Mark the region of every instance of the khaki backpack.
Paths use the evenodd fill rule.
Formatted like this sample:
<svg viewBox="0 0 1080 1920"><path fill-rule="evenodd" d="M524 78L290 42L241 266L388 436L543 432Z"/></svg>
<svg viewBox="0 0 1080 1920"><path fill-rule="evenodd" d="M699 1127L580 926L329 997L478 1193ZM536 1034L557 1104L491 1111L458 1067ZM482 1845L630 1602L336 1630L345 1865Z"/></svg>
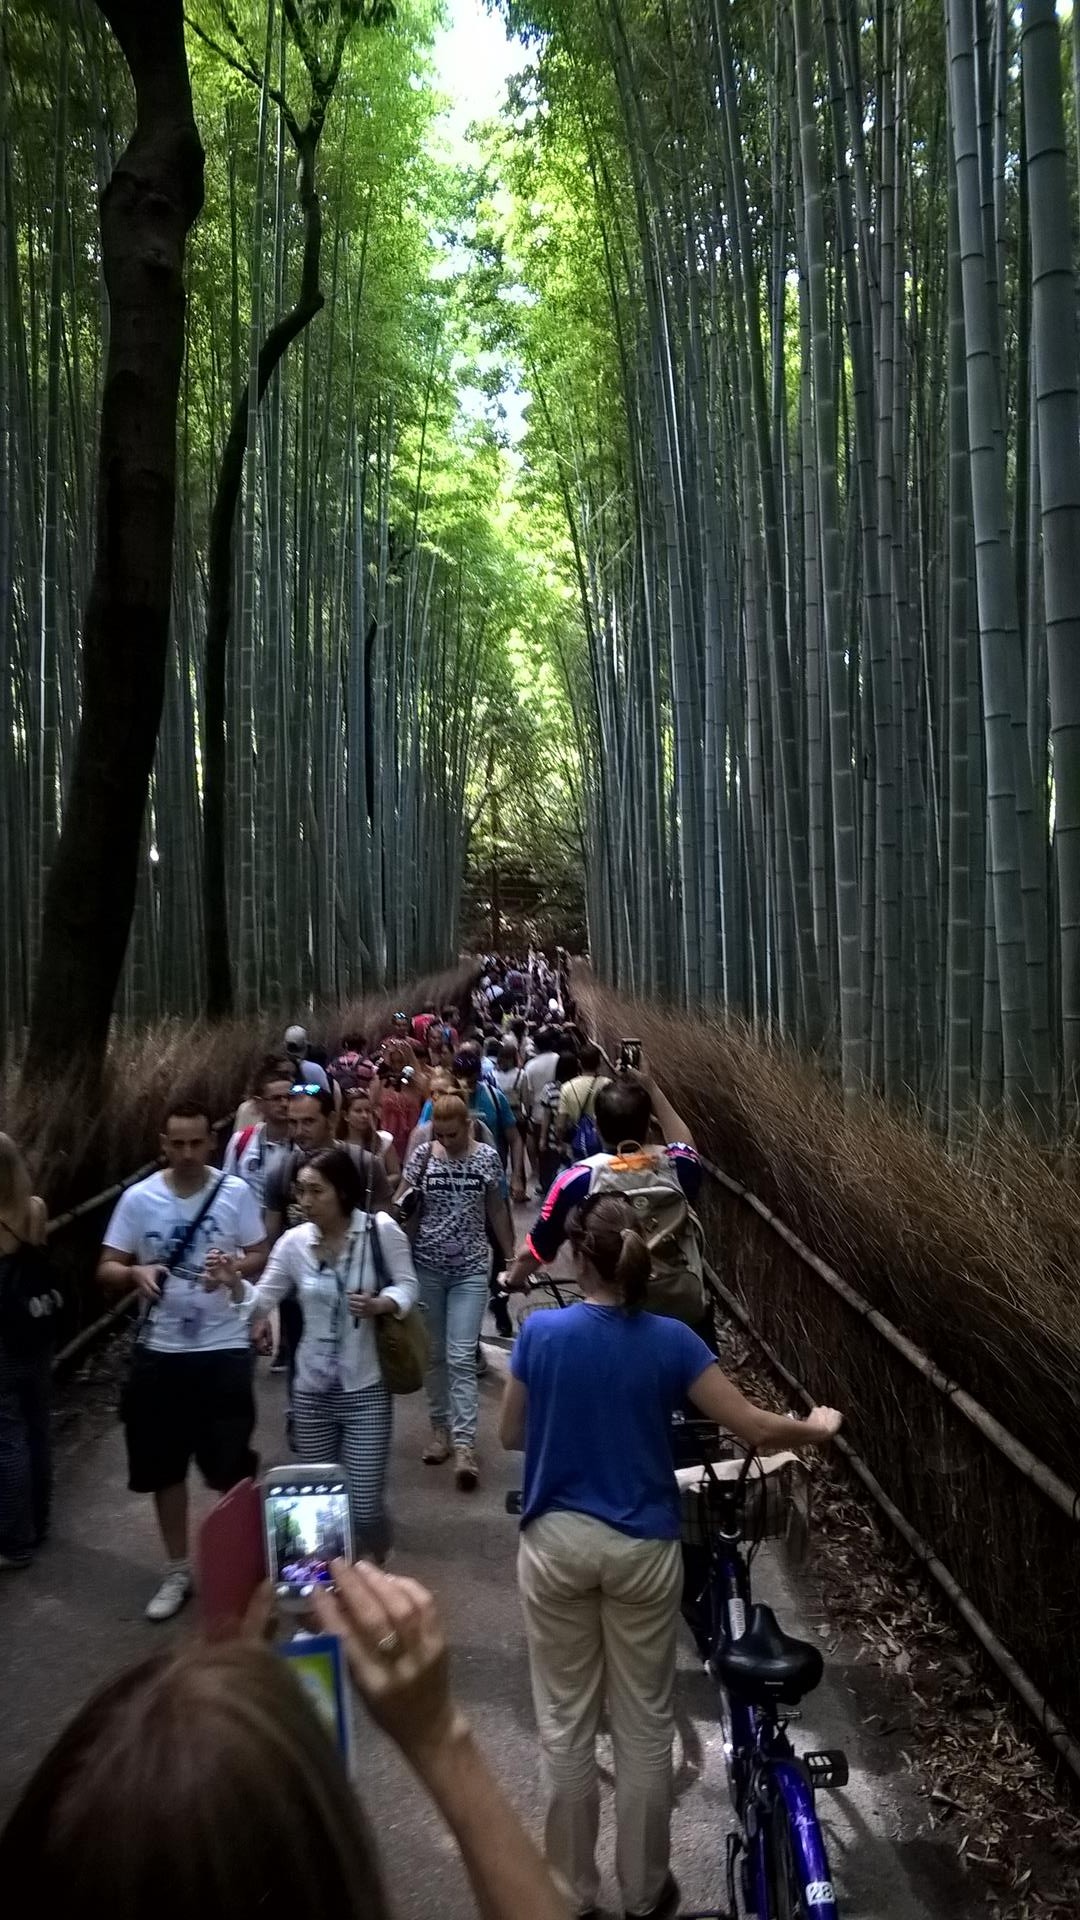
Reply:
<svg viewBox="0 0 1080 1920"><path fill-rule="evenodd" d="M636 1229L648 1246L652 1257L652 1273L646 1297L646 1310L697 1326L706 1314L707 1306L703 1277L703 1232L699 1219L687 1201L675 1169L664 1151L654 1152L628 1142L607 1163L593 1169L589 1195L613 1194L625 1199L634 1212Z"/></svg>

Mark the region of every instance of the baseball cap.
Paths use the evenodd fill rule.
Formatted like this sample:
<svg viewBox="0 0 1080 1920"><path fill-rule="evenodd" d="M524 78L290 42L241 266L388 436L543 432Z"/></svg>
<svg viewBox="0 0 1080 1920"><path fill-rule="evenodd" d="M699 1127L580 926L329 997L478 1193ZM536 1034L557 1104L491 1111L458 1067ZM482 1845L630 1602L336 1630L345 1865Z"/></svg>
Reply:
<svg viewBox="0 0 1080 1920"><path fill-rule="evenodd" d="M308 1046L308 1038L306 1030L301 1025L293 1025L286 1029L284 1037L285 1048L291 1052L302 1053Z"/></svg>

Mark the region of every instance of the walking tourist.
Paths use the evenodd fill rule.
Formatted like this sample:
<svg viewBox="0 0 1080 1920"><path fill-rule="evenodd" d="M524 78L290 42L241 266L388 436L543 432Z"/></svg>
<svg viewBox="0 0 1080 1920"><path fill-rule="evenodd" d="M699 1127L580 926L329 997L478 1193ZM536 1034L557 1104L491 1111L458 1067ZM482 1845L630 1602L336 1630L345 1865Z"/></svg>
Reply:
<svg viewBox="0 0 1080 1920"><path fill-rule="evenodd" d="M391 1132L379 1126L369 1084L358 1083L344 1092L339 1136L355 1157L365 1152L373 1153L380 1159L392 1186L396 1184L400 1176L400 1163Z"/></svg>
<svg viewBox="0 0 1080 1920"><path fill-rule="evenodd" d="M505 1260L513 1255L513 1233L498 1152L473 1140L469 1112L461 1096L442 1094L434 1101L432 1142L414 1149L405 1166L405 1184L419 1194L419 1220L414 1241L414 1258L430 1343L430 1365L426 1383L432 1434L422 1457L427 1464L441 1464L453 1455L456 1483L463 1492L474 1489L480 1477L476 1449L478 1406L476 1354L488 1293L489 1247L486 1228L489 1221Z"/></svg>
<svg viewBox="0 0 1080 1920"><path fill-rule="evenodd" d="M90 1700L41 1762L0 1834L0 1883L10 1889L32 1889L37 1910L69 1920L154 1916L160 1920L290 1920L313 1914L341 1920L388 1920L401 1910L402 1860L390 1841L384 1866L355 1786L288 1664L265 1646L242 1640L177 1646L124 1672ZM337 1563L334 1593L315 1596L319 1628L341 1638L352 1679L372 1718L395 1743L454 1836L483 1920L567 1920L567 1906L450 1691L446 1640L431 1596L415 1582Z"/></svg>
<svg viewBox="0 0 1080 1920"><path fill-rule="evenodd" d="M267 1179L277 1157L290 1149L289 1099L293 1080L291 1063L272 1059L264 1062L255 1080L254 1095L258 1117L234 1132L227 1145L223 1161L224 1170L238 1176L250 1187L259 1205L264 1206Z"/></svg>
<svg viewBox="0 0 1080 1920"><path fill-rule="evenodd" d="M613 1192L631 1200L650 1242L653 1259L650 1306L654 1312L672 1314L704 1329L708 1319L702 1278L701 1229L692 1208L701 1188L702 1168L687 1125L643 1066L639 1074L621 1074L598 1089L593 1108L601 1150L558 1174L545 1199L541 1212L503 1281L507 1291L524 1291L537 1269L553 1260L562 1244L572 1212L595 1192ZM651 1143L654 1127L662 1134L662 1144Z"/></svg>
<svg viewBox="0 0 1080 1920"><path fill-rule="evenodd" d="M597 1094L610 1077L605 1073L601 1051L593 1042L586 1042L581 1045L579 1072L561 1088L556 1127L557 1140L567 1151L571 1165L602 1148L594 1117Z"/></svg>
<svg viewBox="0 0 1080 1920"><path fill-rule="evenodd" d="M614 1751L617 1875L628 1920L666 1920L677 1913L680 1893L669 1868L677 1622L682 1586L679 1495L672 1464L670 1417L687 1396L701 1414L729 1429L748 1446L801 1448L826 1441L840 1426L840 1414L819 1406L803 1421L764 1411L745 1399L692 1328L643 1311L652 1263L628 1203L615 1196L599 1196L574 1209L565 1227L583 1300L562 1312L536 1314L525 1321L514 1350L500 1418L502 1445L524 1451L523 1512L518 1571L547 1789L546 1848L549 1861L571 1888L578 1915L595 1915L600 1887L595 1855L600 1812L595 1742L606 1706Z"/></svg>
<svg viewBox="0 0 1080 1920"><path fill-rule="evenodd" d="M52 1331L60 1296L53 1288L43 1252L47 1214L44 1201L33 1193L30 1176L15 1141L0 1132L0 1572L29 1567L35 1549L44 1542L48 1530L52 1480L50 1427Z"/></svg>
<svg viewBox="0 0 1080 1920"><path fill-rule="evenodd" d="M539 1155L539 1185L546 1194L566 1159L558 1134L558 1119L563 1089L577 1077L580 1064L577 1052L562 1050L559 1055L552 1080L544 1087L541 1099L541 1117L538 1147Z"/></svg>
<svg viewBox="0 0 1080 1920"><path fill-rule="evenodd" d="M381 1126L390 1131L399 1160L404 1161L410 1136L420 1117L426 1090L426 1076L418 1067L416 1054L412 1044L407 1038L392 1037L383 1046L378 1070L380 1085L379 1112Z"/></svg>
<svg viewBox="0 0 1080 1920"><path fill-rule="evenodd" d="M404 1316L417 1300L417 1284L408 1239L386 1212L367 1213L364 1180L347 1147L317 1152L298 1169L295 1186L306 1221L286 1231L274 1246L258 1287L245 1290L255 1329L291 1294L301 1301L302 1333L298 1346L292 1408L297 1458L309 1464L341 1460L348 1477L357 1551L382 1562L390 1546L390 1525L385 1502L385 1484L392 1425L392 1400L380 1368L374 1322L382 1315Z"/></svg>
<svg viewBox="0 0 1080 1920"><path fill-rule="evenodd" d="M193 1457L209 1487L223 1493L255 1469L250 1443L255 1418L249 1333L236 1297L242 1281L260 1273L266 1257L266 1236L259 1207L249 1186L235 1176L209 1167L213 1142L209 1113L199 1102L173 1102L165 1116L160 1146L167 1167L128 1189L118 1200L107 1228L97 1268L98 1282L115 1293L136 1288L144 1307L132 1368L122 1399L131 1491L153 1494L166 1558L165 1576L146 1608L146 1618L162 1622L177 1612L190 1595L187 1475ZM232 1292L206 1286L217 1273L230 1279Z"/></svg>
<svg viewBox="0 0 1080 1920"><path fill-rule="evenodd" d="M523 1104L525 1071L521 1058L519 1042L513 1033L509 1033L500 1041L496 1064L496 1085L508 1103L520 1143L519 1161L513 1175L512 1198L516 1204L524 1201L526 1197L524 1162L524 1150L528 1121Z"/></svg>
<svg viewBox="0 0 1080 1920"><path fill-rule="evenodd" d="M539 1141L543 1110L543 1092L554 1078L559 1056L559 1034L557 1029L547 1024L537 1032L534 1042L534 1050L526 1062L523 1095L523 1105L529 1120L528 1147L535 1171L539 1173Z"/></svg>
<svg viewBox="0 0 1080 1920"><path fill-rule="evenodd" d="M307 1031L302 1025L295 1024L286 1029L284 1037L284 1051L293 1064L293 1084L315 1083L329 1093L331 1089L327 1071L319 1062L310 1057L310 1049Z"/></svg>
<svg viewBox="0 0 1080 1920"><path fill-rule="evenodd" d="M291 1089L289 1119L293 1142L288 1152L278 1156L266 1185L265 1214L268 1245L273 1246L284 1231L303 1224L306 1217L297 1187L297 1176L306 1162L335 1145L333 1096L314 1083L298 1084ZM284 1297L279 1313L280 1337L273 1370L287 1372L290 1396L295 1369L295 1357L302 1330L302 1307L295 1293ZM367 1153L358 1168L371 1212L388 1210L392 1197L392 1186L379 1155Z"/></svg>

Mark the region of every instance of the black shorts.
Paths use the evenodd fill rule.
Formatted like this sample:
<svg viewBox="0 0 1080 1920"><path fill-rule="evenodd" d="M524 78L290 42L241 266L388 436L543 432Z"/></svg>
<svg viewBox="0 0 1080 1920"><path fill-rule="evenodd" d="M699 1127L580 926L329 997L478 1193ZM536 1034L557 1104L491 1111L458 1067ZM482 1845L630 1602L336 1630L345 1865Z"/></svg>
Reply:
<svg viewBox="0 0 1080 1920"><path fill-rule="evenodd" d="M228 1350L189 1354L156 1353L144 1348L137 1351L120 1409L126 1432L130 1491L156 1492L184 1482L193 1457L209 1488L222 1493L256 1471L257 1457L249 1447L256 1415L253 1387L253 1359L250 1351Z"/></svg>

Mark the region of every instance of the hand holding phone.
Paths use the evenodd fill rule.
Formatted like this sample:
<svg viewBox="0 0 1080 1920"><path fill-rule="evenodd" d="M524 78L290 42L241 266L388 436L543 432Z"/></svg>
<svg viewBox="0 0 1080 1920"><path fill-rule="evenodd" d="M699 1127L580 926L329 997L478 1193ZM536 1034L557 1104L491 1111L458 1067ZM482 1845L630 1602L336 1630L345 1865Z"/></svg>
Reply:
<svg viewBox="0 0 1080 1920"><path fill-rule="evenodd" d="M339 1558L351 1563L354 1557L348 1486L343 1469L335 1463L302 1466L296 1464L272 1469L266 1474L263 1497L268 1568L277 1603L287 1613L307 1612L316 1593L332 1586L331 1562Z"/></svg>
<svg viewBox="0 0 1080 1920"><path fill-rule="evenodd" d="M391 1576L364 1563L353 1567L334 1566L334 1593L319 1589L312 1608L323 1631L341 1637L354 1682L373 1718L409 1757L436 1748L466 1725L450 1694L448 1645L432 1596L416 1581Z"/></svg>
<svg viewBox="0 0 1080 1920"><path fill-rule="evenodd" d="M639 1038L625 1038L620 1041L617 1063L618 1070L623 1073L640 1073L643 1057L643 1044Z"/></svg>

